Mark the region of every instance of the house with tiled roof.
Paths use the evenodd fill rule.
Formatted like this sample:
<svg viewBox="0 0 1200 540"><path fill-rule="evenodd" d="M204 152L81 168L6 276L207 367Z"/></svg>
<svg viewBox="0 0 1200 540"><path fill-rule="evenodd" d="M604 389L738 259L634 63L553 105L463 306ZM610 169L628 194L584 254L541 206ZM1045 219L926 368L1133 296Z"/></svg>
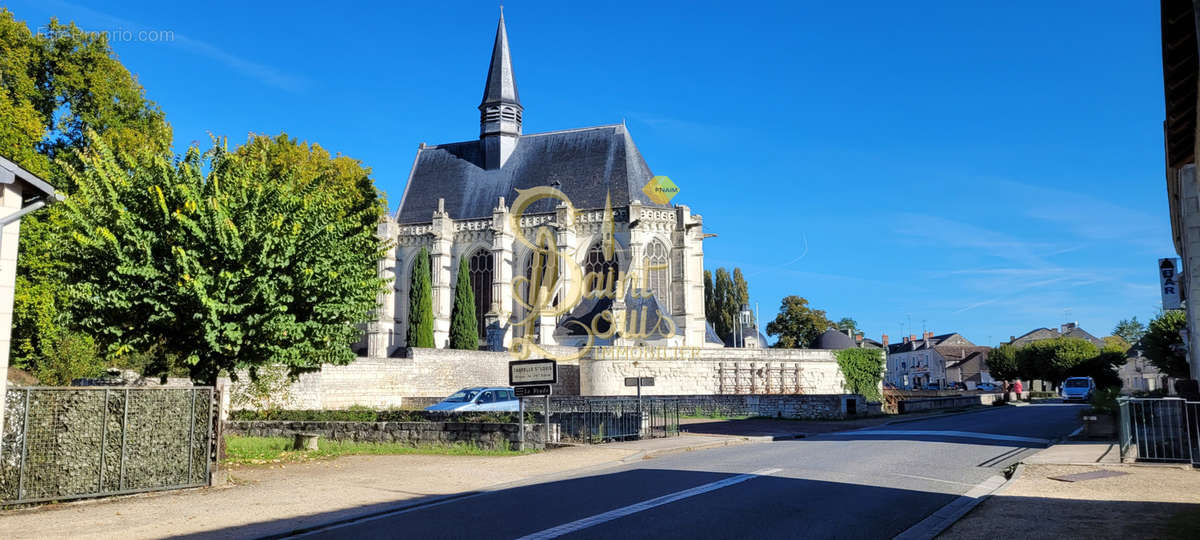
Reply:
<svg viewBox="0 0 1200 540"><path fill-rule="evenodd" d="M1019 336L1010 336L1009 344L1019 348L1034 342L1039 341L1064 337L1069 338L1075 338L1087 340L1100 348L1104 347L1105 343L1102 339L1098 338L1081 328L1074 321L1060 325L1059 329L1041 328L1036 329Z"/></svg>
<svg viewBox="0 0 1200 540"><path fill-rule="evenodd" d="M950 382L965 383L963 375L976 382L990 382L990 376L984 378L981 372L986 372L986 357L973 356L969 354L988 347L979 347L958 333L936 335L932 332L926 332L921 336L911 335L903 338L900 343L888 344L887 336L882 337L887 350L885 381L898 388L909 389L919 389L931 383L945 389ZM983 363L976 367L976 361Z"/></svg>

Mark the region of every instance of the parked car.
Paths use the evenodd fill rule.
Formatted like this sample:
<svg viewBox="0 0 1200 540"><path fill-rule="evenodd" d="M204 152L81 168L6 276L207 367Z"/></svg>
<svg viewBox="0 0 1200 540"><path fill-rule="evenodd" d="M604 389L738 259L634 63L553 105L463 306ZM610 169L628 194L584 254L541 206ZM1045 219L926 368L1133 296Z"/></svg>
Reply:
<svg viewBox="0 0 1200 540"><path fill-rule="evenodd" d="M427 411L452 411L456 412L469 411L496 411L517 412L519 408L519 403L511 387L473 387L460 390L438 403L426 408Z"/></svg>
<svg viewBox="0 0 1200 540"><path fill-rule="evenodd" d="M996 392L1001 390L995 383L986 382L976 385L976 388L981 391L988 392Z"/></svg>
<svg viewBox="0 0 1200 540"><path fill-rule="evenodd" d="M1096 387L1092 377L1070 377L1065 380L1061 388L1060 393L1064 400L1069 401L1077 400L1082 401L1089 401L1094 393Z"/></svg>

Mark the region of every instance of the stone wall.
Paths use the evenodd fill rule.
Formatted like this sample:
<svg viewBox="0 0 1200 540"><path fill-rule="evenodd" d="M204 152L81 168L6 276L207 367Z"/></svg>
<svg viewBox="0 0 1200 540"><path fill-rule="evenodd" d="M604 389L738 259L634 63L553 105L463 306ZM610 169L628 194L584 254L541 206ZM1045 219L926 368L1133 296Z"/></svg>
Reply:
<svg viewBox="0 0 1200 540"><path fill-rule="evenodd" d="M519 425L512 423L426 422L347 422L325 421L234 421L226 423L225 435L268 437L292 437L296 432L316 433L329 440L365 442L403 443L413 445L446 445L458 443L467 443L490 449L517 449L519 442ZM544 428L541 424L526 424L525 429L526 448L544 448L543 432ZM551 438L556 439L556 426L552 423Z"/></svg>
<svg viewBox="0 0 1200 540"><path fill-rule="evenodd" d="M555 395L636 396L636 388L624 386L625 377L655 377L655 386L643 388L643 395L756 394L770 395L839 394L844 393L844 379L830 350L731 349L679 349L671 358L638 356L642 351L636 347L616 350L621 359L611 359L612 349L603 350L598 356L559 362L559 383L552 388ZM346 366L324 366L321 371L302 375L289 389L282 407L289 409L343 409L355 406L374 408L422 408L430 404L430 399L445 397L462 388L474 386L506 386L508 382L508 362L515 358L508 352L469 351L440 349L405 349L405 358L360 358ZM551 352L561 358L577 353L573 348L555 347ZM234 408L249 408L246 404L234 403Z"/></svg>
<svg viewBox="0 0 1200 540"><path fill-rule="evenodd" d="M625 377L655 377L654 387L642 387L642 395L740 394L840 394L844 392L844 380L832 351L791 349L738 349L722 348L683 350L679 356L668 358L654 355L663 351L650 350L647 356L637 356L637 348L617 349L618 360L608 359L602 353L598 359L588 358L580 360L580 389L582 395L636 395L638 389L624 386Z"/></svg>
<svg viewBox="0 0 1200 540"><path fill-rule="evenodd" d="M646 399L673 399L678 401L680 416L753 416L800 419L841 419L853 416L874 415L881 414L880 403L868 403L863 396L855 394L823 394L819 395L662 395ZM586 410L590 406L594 409L603 405L605 399L573 396L553 396L551 403L553 412ZM542 409L542 405L534 404L531 408L539 413ZM849 404L853 400L854 415L848 414Z"/></svg>
<svg viewBox="0 0 1200 540"><path fill-rule="evenodd" d="M942 397L907 399L898 401L899 413L906 413L944 409L949 409L981 405L989 405L998 400L1002 399L1003 394L977 394L975 395L965 395L950 397Z"/></svg>

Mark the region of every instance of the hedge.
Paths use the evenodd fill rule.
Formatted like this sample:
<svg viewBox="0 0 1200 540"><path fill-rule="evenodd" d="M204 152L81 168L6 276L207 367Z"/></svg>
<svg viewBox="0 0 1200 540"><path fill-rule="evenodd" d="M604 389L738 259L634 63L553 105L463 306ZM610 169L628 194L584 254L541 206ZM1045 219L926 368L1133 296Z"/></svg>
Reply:
<svg viewBox="0 0 1200 540"><path fill-rule="evenodd" d="M445 422L468 423L515 423L519 420L516 412L464 412L407 410L397 409L382 410L356 409L341 410L235 410L230 413L230 421L338 421L361 422Z"/></svg>

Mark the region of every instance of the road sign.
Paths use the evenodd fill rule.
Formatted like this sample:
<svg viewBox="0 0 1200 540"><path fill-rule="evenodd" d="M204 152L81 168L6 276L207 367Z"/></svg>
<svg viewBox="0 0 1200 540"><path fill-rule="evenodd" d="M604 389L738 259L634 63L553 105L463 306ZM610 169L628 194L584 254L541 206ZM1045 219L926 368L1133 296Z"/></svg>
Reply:
<svg viewBox="0 0 1200 540"><path fill-rule="evenodd" d="M517 397L545 396L551 396L551 386L547 384L548 385L541 385L519 386L514 387L514 395Z"/></svg>
<svg viewBox="0 0 1200 540"><path fill-rule="evenodd" d="M557 364L555 360L540 359L536 360L509 361L509 385L515 387L519 386L557 384Z"/></svg>
<svg viewBox="0 0 1200 540"><path fill-rule="evenodd" d="M624 377L624 385L627 387L635 387L639 386L646 387L654 386L654 377ZM640 384L638 383L640 378Z"/></svg>

